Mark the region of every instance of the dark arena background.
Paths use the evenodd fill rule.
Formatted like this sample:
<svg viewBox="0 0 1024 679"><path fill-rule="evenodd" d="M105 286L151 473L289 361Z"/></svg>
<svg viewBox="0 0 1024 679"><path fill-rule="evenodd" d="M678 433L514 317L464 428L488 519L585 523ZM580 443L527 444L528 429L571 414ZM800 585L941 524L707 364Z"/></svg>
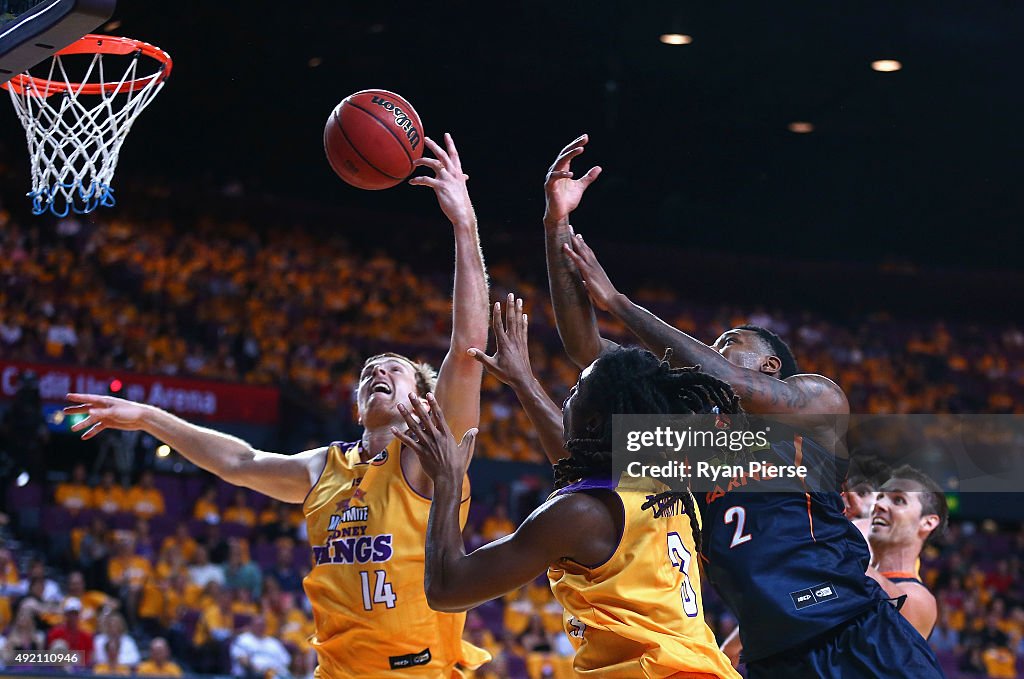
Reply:
<svg viewBox="0 0 1024 679"><path fill-rule="evenodd" d="M0 660L8 673L66 676L64 669L18 666L17 651L48 649L47 631L62 626L69 597L76 599L97 651L74 674L163 674L151 664L167 653L183 674L308 678L316 665L311 611L301 583L311 564L301 509L219 481L146 433L108 431L82 442L62 410L67 392L97 392L143 400L267 450L290 453L360 438L353 393L364 359L389 349L439 365L448 347L451 325L452 231L431 190L403 185L379 193L342 184L323 156L323 123L342 97L368 87L396 91L415 105L428 136L454 135L469 181L494 301L513 291L527 302L533 369L559 404L579 377L556 333L544 260L544 176L559 149L583 132L591 137L576 174L597 163L604 170L572 217L620 290L676 327L706 342L742 322L768 327L789 342L804 371L831 377L845 390L854 414L1024 414L1024 217L1021 65L1024 61L1024 5L1018 2L702 3L683 2L473 3L153 3L123 0L97 32L146 40L173 56L174 72L125 140L113 182L118 203L81 216L32 216L25 133L8 103L0 119ZM929 641L948 677L1018 677L1024 669L1024 494L961 493L949 482L950 529L921 553L919 574L938 602L938 623ZM485 375L466 544L470 549L512 532L552 491L552 475L530 422L508 387ZM572 677L572 650L545 576L532 585L470 611L464 635L494 656L474 677ZM257 618L287 650L286 666L257 675L231 651ZM737 622L706 582L703 615L721 642ZM635 342L626 328L599 311L602 332L622 344ZM120 659L107 659L103 640L119 639Z"/></svg>

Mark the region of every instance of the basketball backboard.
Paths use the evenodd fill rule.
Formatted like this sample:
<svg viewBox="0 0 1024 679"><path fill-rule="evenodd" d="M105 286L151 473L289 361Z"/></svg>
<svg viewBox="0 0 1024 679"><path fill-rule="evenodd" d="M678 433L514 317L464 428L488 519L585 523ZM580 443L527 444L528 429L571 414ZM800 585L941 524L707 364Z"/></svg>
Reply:
<svg viewBox="0 0 1024 679"><path fill-rule="evenodd" d="M116 0L0 0L0 83L6 82L16 75L46 59L107 21L114 12Z"/></svg>

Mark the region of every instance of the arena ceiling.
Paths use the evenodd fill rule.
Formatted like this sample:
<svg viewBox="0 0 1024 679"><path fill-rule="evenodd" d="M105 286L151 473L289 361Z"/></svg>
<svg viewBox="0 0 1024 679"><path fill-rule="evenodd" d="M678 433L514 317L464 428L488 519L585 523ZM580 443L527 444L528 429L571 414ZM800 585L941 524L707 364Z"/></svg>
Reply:
<svg viewBox="0 0 1024 679"><path fill-rule="evenodd" d="M431 214L436 209L427 190L404 187L383 194L362 192L340 184L323 158L321 135L326 115L345 94L364 88L390 88L414 102L429 134L455 133L480 215L487 228L509 234L540 227L543 174L557 149L583 131L593 136L586 158L606 168L575 221L582 229L608 239L670 243L684 248L832 259L909 259L923 263L1021 268L1024 135L1021 131L1024 2L866 0L859 2L518 2L349 3L324 0L292 4L266 1L153 3L123 0L108 31L154 42L175 57L174 75L158 101L143 115L124 148L119 173L181 181L186 176L218 185L238 180L247 194L271 193L390 213ZM3 114L4 145L24 144L13 113ZM899 59L904 69L888 74L871 70L873 59ZM692 44L671 46L658 41L666 31L691 35ZM797 120L814 126L806 135L787 129Z"/></svg>

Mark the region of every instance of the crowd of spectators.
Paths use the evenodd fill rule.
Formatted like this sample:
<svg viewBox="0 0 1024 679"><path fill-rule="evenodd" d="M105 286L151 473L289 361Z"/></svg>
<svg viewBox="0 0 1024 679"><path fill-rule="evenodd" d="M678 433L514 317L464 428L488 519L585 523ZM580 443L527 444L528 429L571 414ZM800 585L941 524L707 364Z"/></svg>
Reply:
<svg viewBox="0 0 1024 679"><path fill-rule="evenodd" d="M224 223L202 220L185 231L169 220L140 223L109 217L89 220L68 218L51 225L22 227L0 209L0 355L13 360L71 362L95 367L279 385L311 397L322 426L310 435L334 436L354 424L352 390L364 357L388 348L437 362L445 350L450 321L449 273L416 274L409 264L381 252L357 252L342 236L280 228L253 229L240 222ZM1024 330L1009 323L1003 327L905 321L880 313L843 324L808 312L683 305L669 287L628 290L635 299L681 329L707 341L734 325L750 322L771 328L790 342L803 370L829 375L845 388L855 413L1024 413ZM526 272L496 256L489 267L495 299L512 290L525 299L530 312L533 367L558 401L565 395L579 373L560 349L540 264ZM489 376L484 385L483 424L477 450L479 456L530 462L542 461L539 446L513 396ZM622 328L602 315L602 331L614 339L630 341Z"/></svg>

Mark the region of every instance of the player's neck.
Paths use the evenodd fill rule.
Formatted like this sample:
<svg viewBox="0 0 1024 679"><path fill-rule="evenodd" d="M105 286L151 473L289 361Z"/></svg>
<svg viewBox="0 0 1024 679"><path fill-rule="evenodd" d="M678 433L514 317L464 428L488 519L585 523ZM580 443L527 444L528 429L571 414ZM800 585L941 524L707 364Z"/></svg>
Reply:
<svg viewBox="0 0 1024 679"><path fill-rule="evenodd" d="M876 558L876 568L881 572L916 573L917 561L920 551L912 545L895 545L886 547L874 546L874 554Z"/></svg>
<svg viewBox="0 0 1024 679"><path fill-rule="evenodd" d="M394 436L390 430L392 425L389 424L378 427L365 429L361 439L360 454L363 461L367 461L375 456L383 450L394 440Z"/></svg>

